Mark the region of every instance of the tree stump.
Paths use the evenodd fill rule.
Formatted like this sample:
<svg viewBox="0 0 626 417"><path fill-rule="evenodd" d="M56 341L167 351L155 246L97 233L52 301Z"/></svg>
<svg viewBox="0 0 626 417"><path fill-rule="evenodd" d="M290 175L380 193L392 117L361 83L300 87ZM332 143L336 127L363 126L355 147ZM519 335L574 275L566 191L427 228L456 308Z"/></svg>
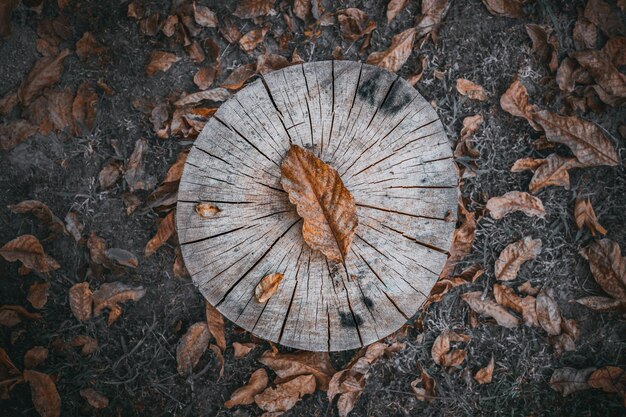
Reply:
<svg viewBox="0 0 626 417"><path fill-rule="evenodd" d="M446 261L457 214L457 178L451 149L441 122L429 103L403 79L377 67L348 61L325 61L292 66L267 74L244 88L222 105L200 134L189 154L179 188L177 211L177 227L184 260L193 280L205 298L227 318L257 336L290 347L314 351L335 351L359 348L386 337L406 323L424 302ZM321 252L309 248L302 238L302 221L281 185L281 163L293 143L307 149L336 170L356 201L358 228L343 264L330 263ZM269 273L285 274L274 296L260 304L253 293L259 281ZM198 203L208 203L220 210L204 218L195 212Z"/></svg>

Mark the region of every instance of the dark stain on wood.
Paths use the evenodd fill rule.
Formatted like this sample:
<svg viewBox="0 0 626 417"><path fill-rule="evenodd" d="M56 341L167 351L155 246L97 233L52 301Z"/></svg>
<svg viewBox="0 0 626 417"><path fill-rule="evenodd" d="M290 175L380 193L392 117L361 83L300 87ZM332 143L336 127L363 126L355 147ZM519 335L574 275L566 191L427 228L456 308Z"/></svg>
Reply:
<svg viewBox="0 0 626 417"><path fill-rule="evenodd" d="M372 105L376 105L376 92L380 77L379 73L375 73L372 77L369 78L361 84L358 88L357 93L360 99L367 102Z"/></svg>
<svg viewBox="0 0 626 417"><path fill-rule="evenodd" d="M388 113L393 114L397 112L407 105L411 101L412 97L406 90L404 90L399 82L394 82L388 95L385 100L380 107L380 111L384 113Z"/></svg>
<svg viewBox="0 0 626 417"><path fill-rule="evenodd" d="M371 308L375 305L374 304L373 300L366 296L365 295L362 299L363 303L369 308Z"/></svg>
<svg viewBox="0 0 626 417"><path fill-rule="evenodd" d="M351 314L343 312L340 312L340 322L343 327L354 328L355 328L363 324L363 320L359 314L355 314L354 316Z"/></svg>

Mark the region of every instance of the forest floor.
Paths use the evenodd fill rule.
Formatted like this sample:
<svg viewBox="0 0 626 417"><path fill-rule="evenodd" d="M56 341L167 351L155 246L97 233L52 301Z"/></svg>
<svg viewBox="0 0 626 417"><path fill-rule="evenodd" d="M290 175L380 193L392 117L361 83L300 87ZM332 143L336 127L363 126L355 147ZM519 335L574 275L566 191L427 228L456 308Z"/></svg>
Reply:
<svg viewBox="0 0 626 417"><path fill-rule="evenodd" d="M207 350L189 378L177 374L176 346L189 325L205 319L205 302L189 277L178 277L173 271L176 243L167 243L148 258L142 256L147 242L154 236L162 210L145 203L182 150L192 147L193 137L156 136L159 115L152 108L185 92L198 91L192 79L199 68L219 55L219 70L213 85L219 86L234 69L253 62L265 51L291 58L294 51L306 62L338 58L338 45L344 59L364 62L371 52L388 49L393 36L413 26L420 11L420 2L410 2L388 25L386 14L387 0L320 2L329 13L348 7L358 7L377 23L369 47L343 39L336 24L318 27L319 36L311 36L296 17L291 37L282 13L290 10L292 1L276 1L276 14L254 20L234 17L237 1L198 0L216 13L220 26L228 20L243 33L265 24L269 29L262 43L249 54L226 40L216 28L198 28L197 40L214 39L205 44L205 63L194 62L174 37L141 34L137 19L128 16L128 1L73 0L61 10L55 1L45 3L40 14L23 4L12 11L12 31L0 44L0 98L12 94L20 85L38 59L37 40L45 31L41 22L63 16L59 48L73 49L88 30L106 51L104 61L67 56L58 87L75 91L85 80L98 85L95 118L89 129L52 129L46 134L38 133L9 150L0 150L0 246L21 235L32 234L41 240L46 252L62 266L49 274L33 272L20 276L17 263L0 259L0 305L20 305L41 313L42 318L0 328L0 344L21 370L25 352L36 345L49 348L48 359L36 369L54 377L61 399L63 416L256 416L264 413L254 404L227 409L223 406L235 389L242 386L261 364L256 359L271 346L227 321L224 375L213 351ZM546 218L530 217L518 212L497 221L487 215L480 217L470 253L457 264L456 272L477 262L486 270L475 282L453 288L441 299L418 313L402 342L406 347L375 362L351 416L413 416L417 415L616 416L624 414L623 399L599 390L586 390L564 397L548 384L555 369L613 366L626 367L626 326L621 313L593 311L569 300L602 293L579 250L594 240L587 229L577 229L573 212L577 197L589 198L608 237L626 251L626 143L617 130L626 123L624 106L607 106L570 112L600 125L619 153L622 164L570 170L570 187L545 187L536 193L545 206ZM527 191L532 172L511 173L511 165L522 157L544 158L555 149L536 149L532 145L541 135L526 122L503 111L498 101L518 74L528 89L532 104L558 112L564 111L564 97L547 66L533 53L525 25L531 23L551 26L559 43L559 61L575 48L571 32L585 1L528 1L524 18L493 16L480 0L453 0L435 42L416 41L411 55L397 74L407 78L419 71L419 57L426 56L429 62L415 87L437 110L453 147L459 137L463 118L480 113L485 121L471 139L478 153L476 175L462 180L461 191L469 211L483 212L488 199L514 190ZM574 351L558 352L542 329L523 325L509 330L480 315L472 327L462 293L488 290L496 281L493 264L504 247L527 236L542 240L543 250L536 259L523 265L515 282L551 289L564 317L576 320L580 331ZM68 288L87 280L93 289L105 282L120 281L147 291L140 301L124 303L122 316L109 327L105 314L80 323L71 313ZM146 186L134 193L143 204L131 214L127 214L129 184L121 180L105 190L98 181L105 161L128 159L140 138L146 138L142 167ZM40 200L62 220L71 210L83 226L80 242L65 234L46 241L49 230L32 216L12 213L7 206L26 200ZM121 248L139 256L138 267L95 273L85 241L92 231L104 239L109 248ZM463 365L446 369L432 362L431 346L445 328L471 336ZM28 384L17 384L0 404L3 416L37 416ZM334 416L338 409L321 389L305 397L284 416ZM437 381L436 397L430 403L417 400L410 383L420 376L418 363ZM169 70L146 76L146 66L153 50L168 50L181 57ZM141 3L144 17L159 12L161 23L179 5L191 2L146 0ZM488 96L486 101L470 100L456 92L456 79L465 78L483 86ZM50 282L48 302L38 311L26 299L31 283ZM109 398L109 407L98 410L88 405L78 391L90 386ZM69 344L78 334L96 338L99 347L88 357ZM471 376L494 356L495 364L492 382L480 385ZM244 358L235 359L231 343L252 341L259 345ZM338 371L346 366L357 351L330 353L331 361ZM569 156L568 149L558 144L556 152ZM18 117L17 107L2 122Z"/></svg>

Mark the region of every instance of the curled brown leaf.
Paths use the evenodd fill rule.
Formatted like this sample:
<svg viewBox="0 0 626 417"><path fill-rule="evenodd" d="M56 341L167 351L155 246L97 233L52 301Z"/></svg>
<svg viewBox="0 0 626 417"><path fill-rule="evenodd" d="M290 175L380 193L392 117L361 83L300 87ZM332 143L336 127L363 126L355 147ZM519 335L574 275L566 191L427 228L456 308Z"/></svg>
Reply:
<svg viewBox="0 0 626 417"><path fill-rule="evenodd" d="M375 65L385 69L391 72L397 72L407 61L411 53L416 33L416 28L410 28L398 34L393 36L390 47L384 51L374 52L369 55L366 62L368 64Z"/></svg>
<svg viewBox="0 0 626 417"><path fill-rule="evenodd" d="M526 237L521 240L508 245L500 254L495 263L495 275L498 280L507 281L515 279L519 270L524 262L534 259L541 252L542 244L540 239L533 239L530 237Z"/></svg>
<svg viewBox="0 0 626 417"><path fill-rule="evenodd" d="M239 388L232 393L230 399L224 404L226 408L231 408L238 405L245 405L254 403L254 397L265 389L269 383L269 379L266 371L262 367L252 374L247 384Z"/></svg>
<svg viewBox="0 0 626 417"><path fill-rule="evenodd" d="M177 370L180 375L186 375L191 373L194 367L199 361L201 357L208 347L210 336L209 330L207 324L204 322L199 322L192 325L178 343L176 352Z"/></svg>
<svg viewBox="0 0 626 417"><path fill-rule="evenodd" d="M474 311L479 314L483 314L495 319L500 326L508 328L513 328L518 326L520 322L518 318L509 313L504 307L498 304L493 300L489 298L483 299L481 291L476 291L463 294L461 297L470 307Z"/></svg>
<svg viewBox="0 0 626 417"><path fill-rule="evenodd" d="M284 275L281 273L272 273L263 277L260 281L255 288L255 297L259 303L264 303L275 294Z"/></svg>
<svg viewBox="0 0 626 417"><path fill-rule="evenodd" d="M70 308L75 317L80 321L85 321L92 317L92 291L90 290L88 281L73 285L69 290L69 296Z"/></svg>
<svg viewBox="0 0 626 417"><path fill-rule="evenodd" d="M597 232L603 235L607 233L606 229L598 222L595 212L591 204L590 199L580 199L580 198L575 201L574 216L578 228L582 229L585 224L594 237Z"/></svg>
<svg viewBox="0 0 626 417"><path fill-rule="evenodd" d="M22 235L3 245L0 249L0 255L6 260L10 262L20 261L27 268L43 273L52 271L61 267L53 258L46 254L39 240L34 235Z"/></svg>
<svg viewBox="0 0 626 417"><path fill-rule="evenodd" d="M493 197L488 200L486 207L490 214L495 219L500 219L512 212L521 211L529 217L533 216L543 218L545 217L545 210L542 202L539 198L532 196L526 192L514 191L510 191L499 197Z"/></svg>

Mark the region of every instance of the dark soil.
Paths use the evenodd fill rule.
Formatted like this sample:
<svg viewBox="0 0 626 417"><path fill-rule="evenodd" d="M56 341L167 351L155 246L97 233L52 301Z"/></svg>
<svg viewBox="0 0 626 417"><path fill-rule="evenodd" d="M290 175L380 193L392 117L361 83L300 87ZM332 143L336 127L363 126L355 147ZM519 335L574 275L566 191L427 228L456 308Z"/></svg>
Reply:
<svg viewBox="0 0 626 417"><path fill-rule="evenodd" d="M626 325L617 313L595 313L567 301L602 293L578 251L592 240L588 231L577 230L572 214L576 196L590 197L602 225L626 253L626 174L623 165L571 171L571 189L548 187L538 193L549 214L543 220L516 213L496 222L488 216L480 220L472 253L457 268L480 262L487 272L469 287L459 287L420 314L424 332L411 329L404 350L376 363L352 416L476 415L599 416L624 415L620 398L593 389L564 398L547 384L554 369L562 367L626 366ZM63 266L48 277L33 273L19 277L17 264L0 260L0 304L30 305L25 298L31 282L50 280L50 296L41 320L0 329L0 343L20 369L25 351L34 346L49 346L51 354L40 370L57 377L57 385L63 404L62 416L96 415L105 416L256 416L262 413L255 405L226 410L223 405L233 391L245 383L260 365L255 358L270 346L263 341L247 358L235 360L230 343L251 340L251 336L228 323L225 374L219 379L219 363L209 350L187 380L176 373L176 344L189 325L204 319L204 301L190 280L173 277L174 246L166 246L119 277L108 273L100 280L85 273L89 253L84 245L66 236L44 243L45 250ZM173 92L195 91L192 78L199 66L188 59L181 47L161 35L145 38L138 33L136 20L127 17L127 2L77 0L59 12L56 1L47 2L40 16L21 5L12 15L13 33L0 44L0 97L16 88L39 57L35 47L37 21L63 13L67 17L73 38L61 45L72 48L86 30L111 51L108 64L82 63L74 54L66 59L61 86L75 89L82 81L103 79L117 92L114 96L100 94L96 127L83 137L35 136L9 152L0 152L0 245L27 232L44 240L49 232L32 216L12 214L5 206L29 199L42 200L62 219L70 209L77 212L87 234L92 231L105 238L109 247L120 247L139 255L156 230L157 213L143 208L127 217L122 199L126 184L120 181L112 190L100 190L97 176L105 160L117 154L112 145L117 143L122 157L129 157L138 138L149 140L145 160L147 173L161 181L180 150L190 147L190 141L156 139L149 118L130 104L139 97L158 103ZM524 24L542 23L554 27L561 45L560 60L572 49L571 31L583 1L535 1L525 6L530 17L522 20L491 16L479 0L454 0L436 43L418 46L399 74L405 77L415 73L419 54L428 56L430 64L417 88L437 109L452 143L458 138L463 118L481 112L486 120L474 139L480 154L478 176L464 181L462 192L472 210L481 210L489 198L513 190L527 190L530 174L509 172L518 158L547 156L551 151L535 151L529 144L539 136L526 122L502 111L497 102L517 73L521 75L533 102L556 111L560 108L558 88L545 65L532 55ZM508 330L483 317L475 329L469 326L467 305L458 296L465 291L492 288L494 259L506 245L528 235L543 240L542 255L522 268L518 280L553 289L565 317L576 319L582 331L575 351L557 355L543 330L523 326ZM286 52L280 50L273 34L286 30L281 14L267 19L273 27L264 43L269 51L289 56L295 47L305 61L329 60L335 45L341 45L346 59L364 61L370 52L388 48L392 36L412 26L420 2L413 2L388 26L385 20L386 0L323 2L327 11L358 6L379 24L369 49L359 54L360 43L352 45L341 38L337 27L324 27L315 44L300 34L293 38ZM122 317L109 328L104 314L81 325L70 313L67 289L86 278L94 289L105 280L145 286L148 294L139 302L125 304ZM446 328L469 334L468 359L461 369L446 371L433 363L429 353L434 339ZM625 109L608 107L599 113L578 114L604 127L624 161L626 146L616 130L626 121ZM222 48L222 80L236 67L256 60L259 49L249 56L234 45L229 47L215 29L203 29L202 37L213 37ZM36 416L27 384L14 388L10 399L0 402L2 416ZM285 416L330 416L338 413L322 391L304 399ZM437 399L428 404L415 400L409 383L419 376L418 362L438 381ZM173 50L183 59L166 72L147 77L144 70L151 50ZM486 102L471 101L455 92L456 78L466 78L483 85L490 95ZM89 359L65 344L82 333L97 338L100 347ZM111 399L109 408L93 410L78 393L83 387L93 387ZM492 384L479 385L470 377L493 357L497 360ZM232 15L236 1L200 1L222 17ZM171 1L144 1L144 10L168 16ZM337 368L341 369L355 352L330 354ZM253 21L231 18L243 32L254 26ZM445 71L443 79L434 77L434 70ZM289 3L278 1L277 9Z"/></svg>

